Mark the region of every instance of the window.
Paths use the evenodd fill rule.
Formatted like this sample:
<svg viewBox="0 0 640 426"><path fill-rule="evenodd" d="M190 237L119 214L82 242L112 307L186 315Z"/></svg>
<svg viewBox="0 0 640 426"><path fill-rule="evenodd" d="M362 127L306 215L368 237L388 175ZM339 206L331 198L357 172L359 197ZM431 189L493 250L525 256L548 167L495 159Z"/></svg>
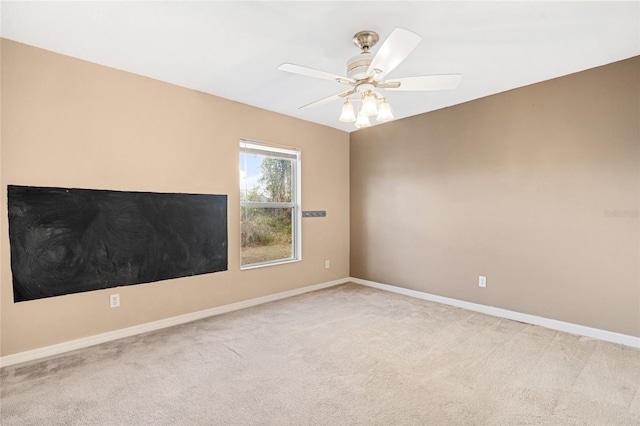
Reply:
<svg viewBox="0 0 640 426"><path fill-rule="evenodd" d="M241 211L241 268L245 268L269 265L297 260L301 257L300 233L301 211L299 204L300 196L300 154L298 150L280 148L249 141L240 141L240 189Z"/></svg>

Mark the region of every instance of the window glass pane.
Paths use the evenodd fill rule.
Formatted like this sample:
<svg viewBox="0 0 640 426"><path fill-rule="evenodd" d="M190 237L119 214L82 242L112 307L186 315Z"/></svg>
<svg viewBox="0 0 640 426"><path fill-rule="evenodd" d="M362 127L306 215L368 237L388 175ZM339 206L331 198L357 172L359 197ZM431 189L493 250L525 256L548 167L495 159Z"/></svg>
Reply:
<svg viewBox="0 0 640 426"><path fill-rule="evenodd" d="M275 208L241 207L241 229L242 265L273 261L293 258L292 241L293 230L292 226L293 208Z"/></svg>
<svg viewBox="0 0 640 426"><path fill-rule="evenodd" d="M300 260L300 205L300 188L296 181L300 175L300 154L298 150L272 146L250 141L242 140L240 144L241 249L241 267L276 264L283 261Z"/></svg>
<svg viewBox="0 0 640 426"><path fill-rule="evenodd" d="M240 156L241 196L241 202L292 202L293 198L293 159L285 158L281 158L257 154L252 152L241 152Z"/></svg>

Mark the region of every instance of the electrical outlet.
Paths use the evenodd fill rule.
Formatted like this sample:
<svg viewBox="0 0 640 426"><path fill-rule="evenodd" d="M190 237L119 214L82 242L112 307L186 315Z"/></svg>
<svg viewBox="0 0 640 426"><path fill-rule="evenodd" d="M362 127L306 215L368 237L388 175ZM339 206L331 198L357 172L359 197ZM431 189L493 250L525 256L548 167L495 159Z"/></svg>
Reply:
<svg viewBox="0 0 640 426"><path fill-rule="evenodd" d="M120 307L120 295L118 294L114 294L110 295L110 308Z"/></svg>
<svg viewBox="0 0 640 426"><path fill-rule="evenodd" d="M325 260L325 268L328 269L330 268L330 260Z"/></svg>
<svg viewBox="0 0 640 426"><path fill-rule="evenodd" d="M486 277L484 276L479 276L479 287L481 287L485 288L486 286Z"/></svg>

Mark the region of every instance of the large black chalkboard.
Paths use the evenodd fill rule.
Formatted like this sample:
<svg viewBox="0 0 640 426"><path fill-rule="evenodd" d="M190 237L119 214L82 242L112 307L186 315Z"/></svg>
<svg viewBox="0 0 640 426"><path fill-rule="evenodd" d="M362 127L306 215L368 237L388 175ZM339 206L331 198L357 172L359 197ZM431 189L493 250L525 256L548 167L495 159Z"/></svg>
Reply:
<svg viewBox="0 0 640 426"><path fill-rule="evenodd" d="M18 302L67 294L228 270L227 244L227 195L158 193L18 186L8 185L9 233L13 279L14 301Z"/></svg>

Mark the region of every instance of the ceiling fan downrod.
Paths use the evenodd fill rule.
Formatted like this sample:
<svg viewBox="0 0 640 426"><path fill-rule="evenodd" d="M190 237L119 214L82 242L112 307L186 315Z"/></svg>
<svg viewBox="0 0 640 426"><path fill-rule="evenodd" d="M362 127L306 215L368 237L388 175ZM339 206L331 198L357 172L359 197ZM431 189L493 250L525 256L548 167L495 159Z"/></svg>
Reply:
<svg viewBox="0 0 640 426"><path fill-rule="evenodd" d="M355 46L362 50L360 54L350 58L347 62L347 76L358 81L366 78L368 69L373 57L369 50L379 41L379 37L377 33L366 29L355 34L352 39Z"/></svg>

